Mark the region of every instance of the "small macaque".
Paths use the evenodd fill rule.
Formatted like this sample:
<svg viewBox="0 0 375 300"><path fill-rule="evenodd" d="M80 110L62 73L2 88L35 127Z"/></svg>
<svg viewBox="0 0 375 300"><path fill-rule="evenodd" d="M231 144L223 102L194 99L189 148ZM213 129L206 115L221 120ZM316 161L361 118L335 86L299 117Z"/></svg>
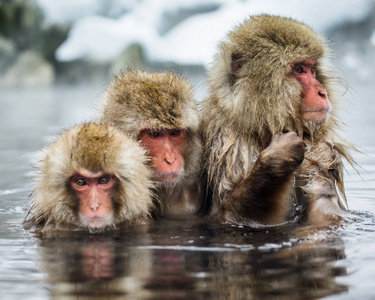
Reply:
<svg viewBox="0 0 375 300"><path fill-rule="evenodd" d="M87 123L66 131L44 150L45 156L39 165L36 187L32 194L32 205L25 222L33 225L44 230L75 229L102 230L108 228L114 229L123 226L148 223L153 208L151 173L148 166L148 160L142 147L136 142L114 128L104 124Z"/></svg>
<svg viewBox="0 0 375 300"><path fill-rule="evenodd" d="M209 186L213 195L213 213L226 221L239 224L278 224L295 218L313 225L331 225L346 215L346 200L343 183L343 158L354 164L348 150L356 149L336 133L339 123L336 112L339 99L336 88L337 84L327 57L328 50L323 39L307 26L292 19L267 15L259 15L250 18L234 29L222 43L209 74L210 94L203 104L203 123L202 128L205 141L205 157ZM295 207L299 207L303 213L297 214Z"/></svg>
<svg viewBox="0 0 375 300"><path fill-rule="evenodd" d="M155 213L160 216L170 216L177 217L195 215L203 206L201 187L199 180L199 176L201 169L201 160L203 148L199 131L199 125L200 119L192 87L185 79L175 74L167 72L152 73L144 71L128 70L128 73L121 73L115 77L103 95L100 104L98 121L114 126L141 143L148 153L155 183L155 196L160 202L160 206Z"/></svg>

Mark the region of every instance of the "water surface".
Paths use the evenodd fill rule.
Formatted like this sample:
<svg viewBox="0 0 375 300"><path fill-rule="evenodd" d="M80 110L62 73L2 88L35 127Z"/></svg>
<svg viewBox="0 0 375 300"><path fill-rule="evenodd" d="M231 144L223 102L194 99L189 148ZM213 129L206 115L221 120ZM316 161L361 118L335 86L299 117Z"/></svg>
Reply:
<svg viewBox="0 0 375 300"><path fill-rule="evenodd" d="M221 299L374 299L373 280L375 276L375 121L374 116L375 104L372 100L374 90L369 82L351 82L353 89L346 96L353 103L346 107L343 117L348 126L342 134L358 145L365 154L355 153L355 158L361 167L360 176L348 166L345 181L350 210L355 217L352 222L343 223L339 226L312 232L309 228L281 227L265 229L254 229L225 225L211 224L207 221L161 220L149 227L104 234L91 235L79 233L40 237L23 229L21 224L27 210L28 196L32 189L32 166L38 158L37 151L52 140L63 129L88 119L94 112L94 103L102 90L102 86L56 87L42 90L4 89L0 91L0 286L4 299Z"/></svg>

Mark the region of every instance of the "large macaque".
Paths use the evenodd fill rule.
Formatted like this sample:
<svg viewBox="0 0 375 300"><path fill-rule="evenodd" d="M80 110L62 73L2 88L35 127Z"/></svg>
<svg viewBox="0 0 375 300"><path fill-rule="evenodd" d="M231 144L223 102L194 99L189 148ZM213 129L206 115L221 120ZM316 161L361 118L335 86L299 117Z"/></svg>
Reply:
<svg viewBox="0 0 375 300"><path fill-rule="evenodd" d="M210 94L203 104L203 131L205 139L205 160L207 165L209 185L213 195L213 214L222 214L225 220L240 224L251 224L255 222L266 224L275 224L288 220L293 213L292 204L300 204L304 214L299 214L300 218L311 224L323 225L331 224L346 214L346 201L343 183L343 157L353 164L353 160L347 151L353 147L336 134L339 123L335 112L339 99L334 88L336 83L327 57L328 53L324 40L307 26L291 19L266 15L258 15L250 18L233 30L222 44L209 74ZM302 139L306 149L301 147ZM299 168L304 153L304 161Z"/></svg>
<svg viewBox="0 0 375 300"><path fill-rule="evenodd" d="M107 228L118 228L122 226L147 223L150 219L153 203L151 191L151 173L147 165L148 160L144 150L139 144L116 129L104 124L89 123L78 126L66 131L53 143L44 150L45 156L38 169L39 173L36 187L32 194L32 206L25 221L45 231L52 230L81 228L91 230L101 230Z"/></svg>
<svg viewBox="0 0 375 300"><path fill-rule="evenodd" d="M199 116L191 85L184 79L172 73L167 72L153 73L144 71L128 70L128 73L122 73L115 77L103 95L100 103L98 120L116 127L142 144L151 158L151 165L153 172L153 179L156 183L155 194L161 204L157 215L176 216L193 215L201 209L203 204L200 186L198 182L202 152L202 145L198 131L199 127Z"/></svg>

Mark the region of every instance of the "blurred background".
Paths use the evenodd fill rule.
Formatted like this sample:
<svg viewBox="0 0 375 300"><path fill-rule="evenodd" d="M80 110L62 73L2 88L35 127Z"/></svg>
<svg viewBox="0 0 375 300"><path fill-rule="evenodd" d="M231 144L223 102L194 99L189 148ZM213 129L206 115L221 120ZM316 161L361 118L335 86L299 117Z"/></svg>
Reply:
<svg viewBox="0 0 375 300"><path fill-rule="evenodd" d="M172 69L187 73L203 71L208 67L215 51L219 40L230 30L251 14L268 13L292 17L306 23L327 37L341 66L363 80L371 79L375 72L375 0L369 0L293 0L159 0L67 0L61 1L39 0L0 0L0 85L4 87L15 86L37 87L58 84L78 84L84 82L100 82L121 68L136 67L151 69Z"/></svg>

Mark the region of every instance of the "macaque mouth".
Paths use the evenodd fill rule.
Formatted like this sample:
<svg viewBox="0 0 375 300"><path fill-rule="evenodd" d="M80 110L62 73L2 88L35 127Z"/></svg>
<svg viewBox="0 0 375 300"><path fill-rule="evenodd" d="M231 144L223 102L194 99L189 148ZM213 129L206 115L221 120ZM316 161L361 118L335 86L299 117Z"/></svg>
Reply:
<svg viewBox="0 0 375 300"><path fill-rule="evenodd" d="M311 109L303 110L302 113L313 113L328 112L332 109L331 108L330 106L325 106L327 107L324 107L320 109Z"/></svg>
<svg viewBox="0 0 375 300"><path fill-rule="evenodd" d="M329 105L329 104L322 107L317 108L319 107L313 108L315 107L306 108L301 111L304 116L320 116L318 115L327 116L331 109L331 105Z"/></svg>
<svg viewBox="0 0 375 300"><path fill-rule="evenodd" d="M178 179L180 176L180 172L174 172L172 173L157 173L156 176L159 181L165 183L175 183Z"/></svg>
<svg viewBox="0 0 375 300"><path fill-rule="evenodd" d="M110 214L103 216L91 216L89 217L81 215L81 221L84 225L86 227L91 229L91 228L95 229L102 228L112 223L112 215Z"/></svg>
<svg viewBox="0 0 375 300"><path fill-rule="evenodd" d="M320 110L316 110L310 111L312 110L307 111L303 111L303 117L305 121L311 121L316 124L322 124L326 122L328 118L329 114L329 109L322 109Z"/></svg>

